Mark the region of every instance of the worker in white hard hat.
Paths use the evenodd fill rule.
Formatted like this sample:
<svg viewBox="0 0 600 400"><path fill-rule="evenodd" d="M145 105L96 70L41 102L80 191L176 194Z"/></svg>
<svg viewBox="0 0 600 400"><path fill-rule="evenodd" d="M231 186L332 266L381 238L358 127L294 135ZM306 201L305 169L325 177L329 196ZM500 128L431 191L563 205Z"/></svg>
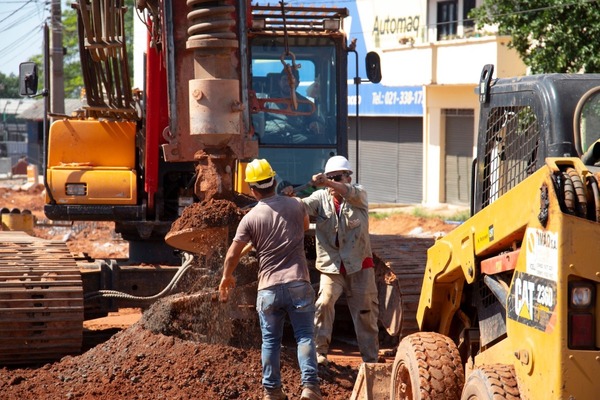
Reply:
<svg viewBox="0 0 600 400"><path fill-rule="evenodd" d="M304 233L310 223L303 205L288 197L276 195L276 175L267 160L259 159L251 162L247 165L245 179L258 202L241 220L226 255L219 289L221 301L227 301L235 284L234 272L239 262L243 250L249 242L255 247L259 261L257 302L256 307L259 317L262 336L262 382L264 389L263 400L283 400L288 399L282 387L280 368L280 354L284 323L287 315L292 325L298 348L298 361L301 371L301 382L303 387L301 400L321 400L314 334L315 292L311 285L304 247Z"/></svg>
<svg viewBox="0 0 600 400"><path fill-rule="evenodd" d="M309 197L302 199L309 215L316 217L316 250L317 254L316 267L320 272L320 285L315 317L315 338L317 349L317 359L320 364L327 364L327 355L330 345L335 314L334 306L342 293L346 294L347 302L353 321L359 349L364 362L378 362L379 343L378 338L378 295L371 249L368 224L368 202L366 190L358 184L352 184L352 171L349 161L344 157L339 155L330 158L326 164L324 172L312 176L315 186L324 188L312 193Z"/></svg>

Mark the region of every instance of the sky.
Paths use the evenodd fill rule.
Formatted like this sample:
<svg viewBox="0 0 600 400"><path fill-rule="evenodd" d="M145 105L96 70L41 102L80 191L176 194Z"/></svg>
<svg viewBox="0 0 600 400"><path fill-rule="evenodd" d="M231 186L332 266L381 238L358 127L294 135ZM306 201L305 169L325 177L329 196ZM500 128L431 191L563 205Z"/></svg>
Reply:
<svg viewBox="0 0 600 400"><path fill-rule="evenodd" d="M31 56L42 54L43 32L43 25L45 21L49 22L51 3L56 0L0 0L0 72L6 75L14 74L18 75L20 62L28 61ZM354 1L344 0L339 1L331 0L287 0L291 5L317 3L329 6L333 5L346 7ZM61 0L61 11L70 9L70 3L76 0ZM261 0L261 3L278 3L275 1L269 1Z"/></svg>
<svg viewBox="0 0 600 400"><path fill-rule="evenodd" d="M20 62L28 61L31 56L42 54L43 32L43 24L49 17L52 0L0 0L0 72L6 75L14 74L18 75ZM61 0L61 11L65 10L67 6L67 0Z"/></svg>

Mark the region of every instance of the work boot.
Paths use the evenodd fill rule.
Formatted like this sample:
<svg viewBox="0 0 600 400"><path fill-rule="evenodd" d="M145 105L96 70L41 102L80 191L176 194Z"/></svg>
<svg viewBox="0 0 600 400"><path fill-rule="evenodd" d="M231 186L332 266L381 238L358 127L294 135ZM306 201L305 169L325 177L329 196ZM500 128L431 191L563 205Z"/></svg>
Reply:
<svg viewBox="0 0 600 400"><path fill-rule="evenodd" d="M317 363L320 365L326 366L328 363L327 355L326 354L318 353L317 356Z"/></svg>
<svg viewBox="0 0 600 400"><path fill-rule="evenodd" d="M301 400L322 400L322 397L320 389L318 385L314 384L306 384L303 388L301 395Z"/></svg>
<svg viewBox="0 0 600 400"><path fill-rule="evenodd" d="M263 400L288 400L288 398L286 394L281 387L277 388L264 388L264 393Z"/></svg>

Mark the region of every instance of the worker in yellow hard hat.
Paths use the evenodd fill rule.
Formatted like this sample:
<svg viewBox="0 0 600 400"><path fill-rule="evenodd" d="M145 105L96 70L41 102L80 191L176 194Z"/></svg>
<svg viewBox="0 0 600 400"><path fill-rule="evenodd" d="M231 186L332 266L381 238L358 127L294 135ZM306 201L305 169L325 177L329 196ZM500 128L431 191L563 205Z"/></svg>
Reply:
<svg viewBox="0 0 600 400"><path fill-rule="evenodd" d="M246 168L245 182L247 182L251 188L266 188L270 187L274 179L276 174L266 159L256 159L247 165Z"/></svg>
<svg viewBox="0 0 600 400"><path fill-rule="evenodd" d="M304 233L310 223L303 204L292 198L276 195L276 175L267 160L257 159L247 164L245 181L249 184L252 195L259 201L240 221L234 239L227 252L224 264L223 274L219 287L221 301L227 301L235 284L234 273L244 248L248 243L252 243L257 252L259 262L258 281L258 290L256 306L259 317L262 335L262 382L264 389L264 400L283 400L287 398L282 386L280 370L280 353L284 322L287 314L291 322L298 347L298 363L301 369L301 379L303 387L301 400L321 400L315 342L314 337L315 293L311 285L304 248Z"/></svg>

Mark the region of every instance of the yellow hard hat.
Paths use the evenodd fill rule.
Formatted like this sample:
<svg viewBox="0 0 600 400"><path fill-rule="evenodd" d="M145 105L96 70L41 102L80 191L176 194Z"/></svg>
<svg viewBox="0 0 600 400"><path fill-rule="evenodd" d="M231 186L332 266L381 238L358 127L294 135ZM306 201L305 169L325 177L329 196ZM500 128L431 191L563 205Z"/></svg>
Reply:
<svg viewBox="0 0 600 400"><path fill-rule="evenodd" d="M245 182L252 183L261 181L266 180L275 176L276 174L266 159L255 159L246 166L245 177Z"/></svg>

